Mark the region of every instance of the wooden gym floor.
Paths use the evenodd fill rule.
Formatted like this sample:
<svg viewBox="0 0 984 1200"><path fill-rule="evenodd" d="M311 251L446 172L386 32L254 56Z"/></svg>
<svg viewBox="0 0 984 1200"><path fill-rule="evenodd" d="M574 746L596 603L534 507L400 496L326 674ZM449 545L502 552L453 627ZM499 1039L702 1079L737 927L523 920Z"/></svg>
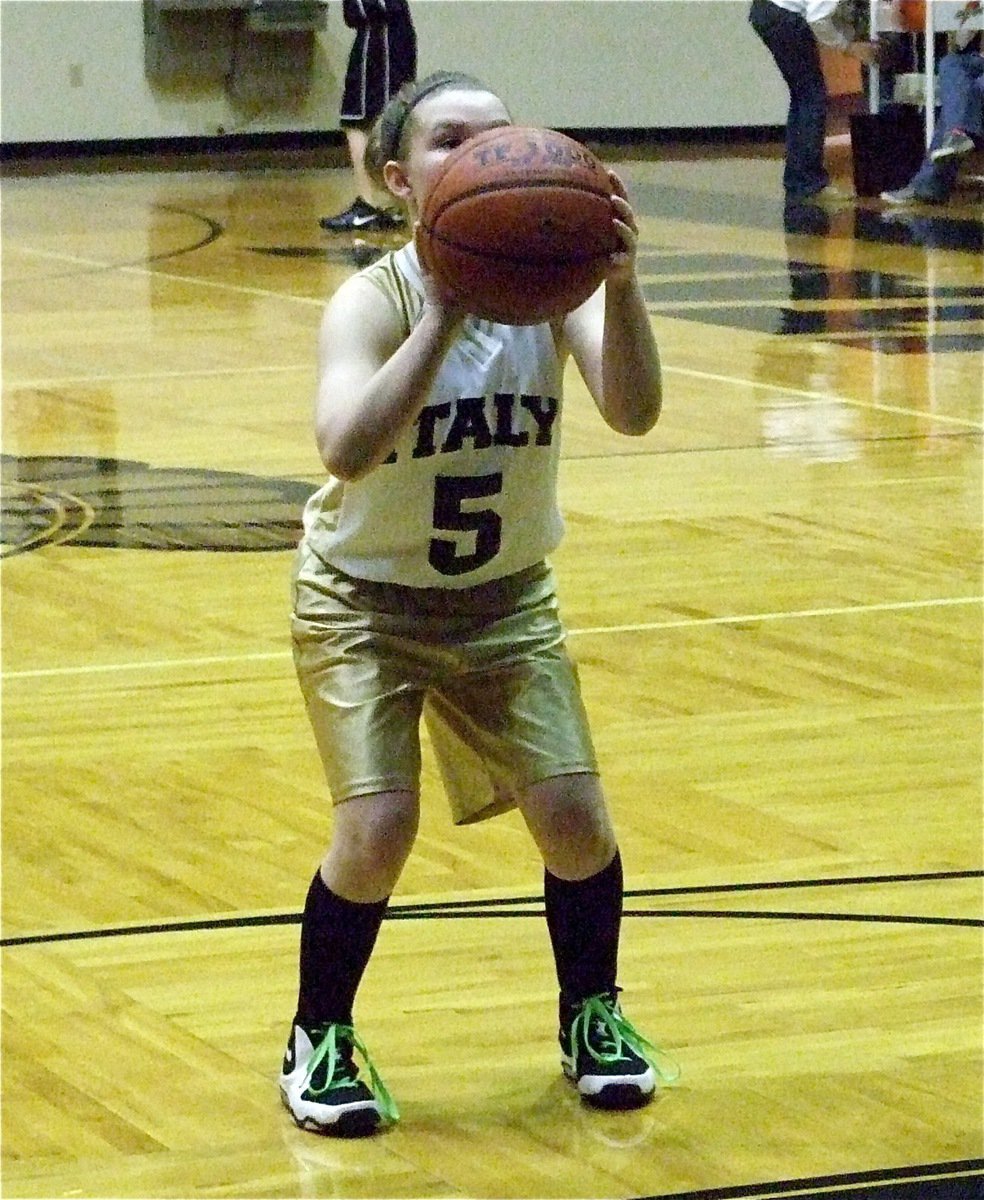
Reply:
<svg viewBox="0 0 984 1200"><path fill-rule="evenodd" d="M682 1064L681 1080L641 1113L586 1112L559 1076L539 863L517 819L454 830L428 760L423 827L360 993L357 1022L404 1114L398 1127L369 1141L335 1142L297 1131L279 1104L275 1082L295 996L298 911L331 822L320 770L291 669L287 583L302 501L322 476L310 429L316 328L325 296L385 244L322 235L316 220L349 202L347 170L305 160L59 164L8 171L3 190L3 1195L7 1197L577 1197L980 1196L982 1183L981 439L984 391L984 188L973 178L949 207L896 215L873 201L782 216L776 145L602 149L623 171L640 214L645 285L666 368L665 416L650 437L628 441L606 431L572 375L561 490L569 531L555 562L625 860L627 894L621 972L626 1012ZM843 145L831 145L840 176L849 174Z"/></svg>

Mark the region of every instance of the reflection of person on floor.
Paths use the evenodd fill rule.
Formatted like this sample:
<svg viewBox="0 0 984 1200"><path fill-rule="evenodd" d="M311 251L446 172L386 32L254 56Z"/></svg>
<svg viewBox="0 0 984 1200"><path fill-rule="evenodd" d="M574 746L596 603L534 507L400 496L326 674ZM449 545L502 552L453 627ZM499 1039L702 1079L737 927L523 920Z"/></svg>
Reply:
<svg viewBox="0 0 984 1200"><path fill-rule="evenodd" d="M784 334L825 333L828 327L828 311L826 307L798 307L800 301L828 301L830 294L830 276L823 266L804 260L804 245L800 239L804 236L823 238L829 236L831 229L831 214L821 206L811 204L787 205L784 214L784 221L789 279L789 306L780 306L778 332Z"/></svg>
<svg viewBox="0 0 984 1200"><path fill-rule="evenodd" d="M913 203L946 203L956 185L963 157L984 141L984 53L981 48L982 34L966 28L966 24L972 16L980 17L982 10L981 0L971 0L958 15L959 27L955 37L955 49L941 60L938 69L940 110L929 149L918 171L906 185L896 190L881 193L881 198L889 204L902 205Z"/></svg>

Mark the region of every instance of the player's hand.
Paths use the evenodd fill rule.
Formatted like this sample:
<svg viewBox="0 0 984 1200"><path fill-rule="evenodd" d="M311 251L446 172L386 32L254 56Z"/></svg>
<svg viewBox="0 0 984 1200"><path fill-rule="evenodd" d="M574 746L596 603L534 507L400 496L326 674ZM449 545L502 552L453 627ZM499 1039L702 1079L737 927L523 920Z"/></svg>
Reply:
<svg viewBox="0 0 984 1200"><path fill-rule="evenodd" d="M638 229L633 209L628 201L624 184L616 172L609 170L608 174L613 190L612 195L613 223L620 245L610 257L606 279L613 282L623 279L631 279L635 273L638 238Z"/></svg>
<svg viewBox="0 0 984 1200"><path fill-rule="evenodd" d="M467 314L456 293L442 284L440 280L433 274L422 250L422 244L418 233L419 221L414 226L414 240L424 288L424 301L425 307L437 310L449 326L457 325Z"/></svg>

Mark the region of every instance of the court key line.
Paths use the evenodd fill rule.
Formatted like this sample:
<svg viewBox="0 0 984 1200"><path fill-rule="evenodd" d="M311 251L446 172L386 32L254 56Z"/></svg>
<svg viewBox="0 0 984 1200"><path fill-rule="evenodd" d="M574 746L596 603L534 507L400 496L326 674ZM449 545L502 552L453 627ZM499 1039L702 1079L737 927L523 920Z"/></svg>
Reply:
<svg viewBox="0 0 984 1200"><path fill-rule="evenodd" d="M673 620L567 629L568 636L631 633L708 626L765 622L820 617L861 615L882 612L896 612L971 605L984 603L984 596L969 596L787 611L684 618ZM90 665L2 672L1 678L7 680L161 669L173 669L255 661L272 661L291 657L291 650L242 654Z"/></svg>
<svg viewBox="0 0 984 1200"><path fill-rule="evenodd" d="M921 408L867 401L831 392L797 388L729 375L713 373L685 367L676 367L663 363L663 374L682 376L808 400L834 401L860 408L903 416L916 416L977 431L984 431L984 424L969 418L928 411ZM234 376L253 374L314 371L314 363L268 366L201 368L189 370L54 377L8 381L10 390L47 387L82 386L99 383L151 381L157 379Z"/></svg>
<svg viewBox="0 0 984 1200"><path fill-rule="evenodd" d="M96 269L172 281L197 286L216 288L237 293L296 303L324 306L325 297L309 297L291 293L233 284L192 275L187 276L133 265L108 262L62 253L41 250L27 246L21 245L13 248L18 252L44 259L67 262Z"/></svg>
<svg viewBox="0 0 984 1200"><path fill-rule="evenodd" d="M8 384L11 390L61 387L134 382L151 382L157 380L208 378L257 374L278 374L288 372L314 373L317 365L313 362L303 365L288 364L280 365L264 365L144 372L97 374L93 375L28 379Z"/></svg>
<svg viewBox="0 0 984 1200"><path fill-rule="evenodd" d="M984 424L972 419L949 415L916 407L884 404L876 401L866 401L836 393L802 389L692 369L668 366L664 364L662 368L664 374L678 374L697 379L748 387L759 391L776 392L784 396L797 397L807 400L821 400L834 401L870 410L905 416L917 416L937 422L963 426L976 431L984 431Z"/></svg>

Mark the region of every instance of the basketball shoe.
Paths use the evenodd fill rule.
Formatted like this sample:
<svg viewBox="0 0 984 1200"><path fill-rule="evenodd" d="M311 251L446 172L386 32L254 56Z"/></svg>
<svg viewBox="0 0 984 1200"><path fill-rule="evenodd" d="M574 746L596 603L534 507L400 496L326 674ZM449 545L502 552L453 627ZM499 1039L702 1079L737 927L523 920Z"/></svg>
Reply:
<svg viewBox="0 0 984 1200"><path fill-rule="evenodd" d="M608 1109L629 1109L641 1107L653 1098L658 1082L672 1082L679 1073L678 1069L664 1070L657 1066L658 1048L641 1035L621 1013L616 992L592 996L573 1007L562 1005L560 1034L561 1060L564 1073L575 1085L582 1099L593 1107Z"/></svg>
<svg viewBox="0 0 984 1200"><path fill-rule="evenodd" d="M853 193L846 191L834 184L829 184L813 193L801 198L799 202L804 204L829 205L837 206L851 204L854 199Z"/></svg>
<svg viewBox="0 0 984 1200"><path fill-rule="evenodd" d="M940 197L917 192L914 186L910 182L899 189L880 192L880 199L890 205L898 207L915 204L924 204L928 205L945 203L944 199Z"/></svg>
<svg viewBox="0 0 984 1200"><path fill-rule="evenodd" d="M397 1108L370 1059L364 1045L351 1026L333 1023L307 1028L295 1022L289 1038L279 1082L282 1100L297 1125L312 1132L344 1137L365 1136L374 1132L381 1123L395 1123L399 1117ZM356 1051L361 1056L369 1073L371 1088L360 1078L353 1056Z"/></svg>
<svg viewBox="0 0 984 1200"><path fill-rule="evenodd" d="M403 227L406 222L400 213L375 207L360 196L345 210L335 215L321 218L318 225L327 232L371 232L395 230Z"/></svg>
<svg viewBox="0 0 984 1200"><path fill-rule="evenodd" d="M975 142L965 131L958 129L952 129L945 134L939 146L930 152L930 157L934 162L950 157L961 156L969 153L975 149Z"/></svg>

